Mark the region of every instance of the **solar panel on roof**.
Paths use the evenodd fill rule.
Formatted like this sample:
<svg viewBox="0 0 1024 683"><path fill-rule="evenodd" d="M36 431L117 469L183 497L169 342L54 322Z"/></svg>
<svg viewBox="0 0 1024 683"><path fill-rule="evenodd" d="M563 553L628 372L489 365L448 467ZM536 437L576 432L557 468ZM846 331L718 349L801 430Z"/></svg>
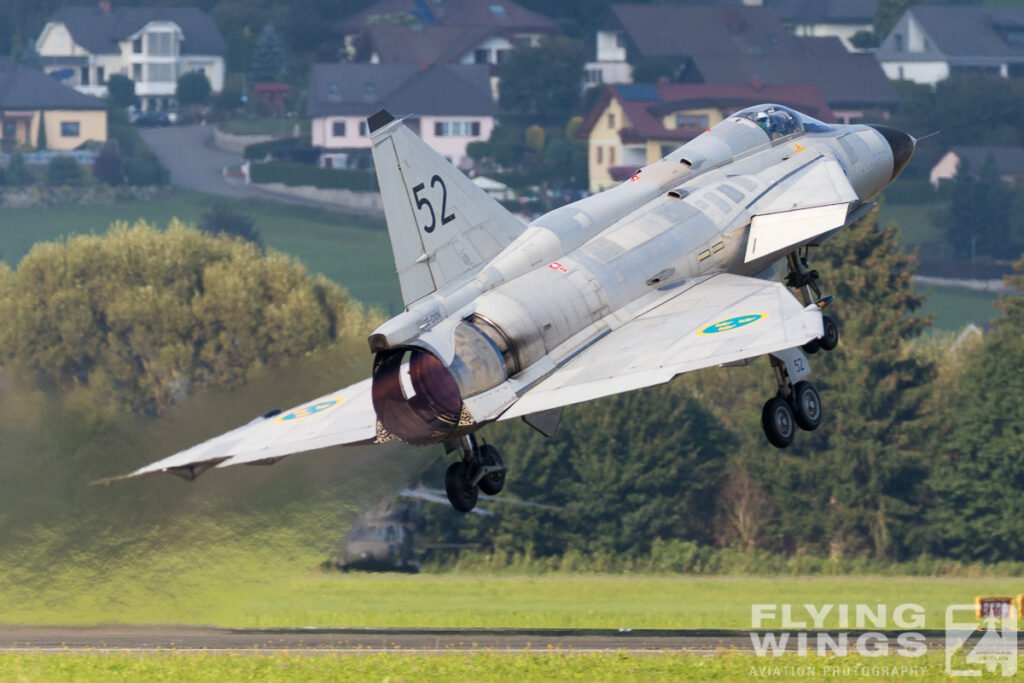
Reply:
<svg viewBox="0 0 1024 683"><path fill-rule="evenodd" d="M626 84L618 86L618 92L626 101L640 101L659 100L660 98L656 89L653 85Z"/></svg>

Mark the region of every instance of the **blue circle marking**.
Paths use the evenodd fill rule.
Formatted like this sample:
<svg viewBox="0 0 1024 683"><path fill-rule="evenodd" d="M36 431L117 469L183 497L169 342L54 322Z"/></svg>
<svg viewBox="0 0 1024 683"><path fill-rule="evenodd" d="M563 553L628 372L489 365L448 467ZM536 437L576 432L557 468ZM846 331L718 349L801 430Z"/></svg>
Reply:
<svg viewBox="0 0 1024 683"><path fill-rule="evenodd" d="M330 399L306 406L292 411L277 418L277 422L283 422L292 421L309 417L327 410L343 402L344 398Z"/></svg>
<svg viewBox="0 0 1024 683"><path fill-rule="evenodd" d="M717 322L706 327L698 331L698 335L708 335L731 331L759 321L766 317L768 313L754 313L734 317Z"/></svg>

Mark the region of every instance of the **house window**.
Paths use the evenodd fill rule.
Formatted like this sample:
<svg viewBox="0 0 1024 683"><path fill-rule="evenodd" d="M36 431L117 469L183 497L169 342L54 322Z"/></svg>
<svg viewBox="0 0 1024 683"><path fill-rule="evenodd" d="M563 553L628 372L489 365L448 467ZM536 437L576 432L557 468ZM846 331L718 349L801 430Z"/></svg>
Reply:
<svg viewBox="0 0 1024 683"><path fill-rule="evenodd" d="M596 147L596 162L599 166L604 163L603 152L603 147Z"/></svg>
<svg viewBox="0 0 1024 683"><path fill-rule="evenodd" d="M78 137L80 134L80 124L76 121L65 121L60 123L60 133L62 137Z"/></svg>
<svg viewBox="0 0 1024 683"><path fill-rule="evenodd" d="M149 80L155 82L170 82L175 80L174 73L174 64L164 64L154 63L149 65Z"/></svg>
<svg viewBox="0 0 1024 683"><path fill-rule="evenodd" d="M687 127L692 128L708 128L708 117L705 115L696 115L676 114L676 127L679 128Z"/></svg>
<svg viewBox="0 0 1024 683"><path fill-rule="evenodd" d="M80 85L90 85L89 72L89 66L84 66L80 68Z"/></svg>
<svg viewBox="0 0 1024 683"><path fill-rule="evenodd" d="M105 72L105 68L102 66L96 66L96 76L97 84L102 85L106 83Z"/></svg>
<svg viewBox="0 0 1024 683"><path fill-rule="evenodd" d="M346 134L346 123L343 121L335 121L332 125L332 132L333 136L338 137L344 137Z"/></svg>
<svg viewBox="0 0 1024 683"><path fill-rule="evenodd" d="M142 54L143 50L143 45L142 38L140 37L132 40L132 52L135 54Z"/></svg>
<svg viewBox="0 0 1024 683"><path fill-rule="evenodd" d="M602 71L599 69L586 69L584 76L584 82L587 84L600 84L603 80Z"/></svg>
<svg viewBox="0 0 1024 683"><path fill-rule="evenodd" d="M173 56L173 34L168 32L155 32L147 34L148 46L148 53L153 56Z"/></svg>
<svg viewBox="0 0 1024 683"><path fill-rule="evenodd" d="M607 119L608 127L614 130L616 121L615 120L615 115L611 113L610 112L607 116Z"/></svg>
<svg viewBox="0 0 1024 683"><path fill-rule="evenodd" d="M490 64L490 50L486 49L475 49L474 52L474 64Z"/></svg>
<svg viewBox="0 0 1024 683"><path fill-rule="evenodd" d="M893 45L894 51L899 52L903 52L904 49L903 36L902 34L895 34L893 37Z"/></svg>
<svg viewBox="0 0 1024 683"><path fill-rule="evenodd" d="M506 49L499 49L495 51L496 63L500 65L504 64L512 53L512 50Z"/></svg>
<svg viewBox="0 0 1024 683"><path fill-rule="evenodd" d="M609 165L615 166L616 161L615 147L609 147Z"/></svg>
<svg viewBox="0 0 1024 683"><path fill-rule="evenodd" d="M132 64L132 80L140 83L143 79L143 72L141 64Z"/></svg>
<svg viewBox="0 0 1024 683"><path fill-rule="evenodd" d="M368 123L365 120L360 123L360 135L366 137L370 135Z"/></svg>
<svg viewBox="0 0 1024 683"><path fill-rule="evenodd" d="M480 123L467 121L446 121L444 122L436 122L434 128L435 136L442 137L471 137L480 135Z"/></svg>

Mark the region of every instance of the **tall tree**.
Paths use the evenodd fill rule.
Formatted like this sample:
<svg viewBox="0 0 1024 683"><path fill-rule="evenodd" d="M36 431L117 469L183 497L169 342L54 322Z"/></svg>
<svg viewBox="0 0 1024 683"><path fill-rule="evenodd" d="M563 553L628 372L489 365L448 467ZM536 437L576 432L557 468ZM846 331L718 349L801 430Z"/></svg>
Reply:
<svg viewBox="0 0 1024 683"><path fill-rule="evenodd" d="M367 317L345 292L322 277L310 277L300 265L282 254L263 255L257 247L241 241L212 237L174 221L165 233L140 222L133 227L119 223L105 236L80 236L63 243L38 243L14 270L0 276L0 314L7 322L0 330L0 366L47 390L87 388L99 403L152 414L163 411L170 403L204 385L227 386L243 383L251 370L303 354L349 335L361 334Z"/></svg>
<svg viewBox="0 0 1024 683"><path fill-rule="evenodd" d="M1011 234L1013 193L1001 180L993 158L988 156L977 177L965 159L961 160L956 173L948 188L949 206L943 218L947 242L959 256L973 259L980 254L998 258L1005 256Z"/></svg>
<svg viewBox="0 0 1024 683"><path fill-rule="evenodd" d="M286 57L284 45L274 28L272 24L267 24L261 33L254 47L249 74L251 82L277 82L283 75L286 62Z"/></svg>
<svg viewBox="0 0 1024 683"><path fill-rule="evenodd" d="M982 345L972 351L961 372L957 389L947 400L946 421L938 426L930 440L937 455L930 481L932 492L930 550L936 554L968 560L1024 560L1020 540L1024 532L1024 502L1019 494L1024 487L1024 403L1020 399L1024 392L1024 299L1018 294L1003 296L997 304L1006 314L997 320L997 328L986 335ZM1024 275L1018 274L1007 278L1007 284L1024 292ZM1017 263L1018 272L1024 268L1024 259Z"/></svg>
<svg viewBox="0 0 1024 683"><path fill-rule="evenodd" d="M563 37L545 37L537 47L521 47L514 50L501 68L500 101L503 108L507 110L530 113L570 115L579 107L581 85L586 54L583 44L579 41Z"/></svg>

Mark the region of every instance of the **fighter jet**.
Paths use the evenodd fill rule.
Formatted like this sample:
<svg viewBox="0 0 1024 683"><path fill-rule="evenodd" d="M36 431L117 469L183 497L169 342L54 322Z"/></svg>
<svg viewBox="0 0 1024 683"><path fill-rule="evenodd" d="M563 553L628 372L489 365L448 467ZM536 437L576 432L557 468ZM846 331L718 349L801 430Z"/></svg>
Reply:
<svg viewBox="0 0 1024 683"><path fill-rule="evenodd" d="M446 496L456 511L472 511L480 493L495 495L502 489L507 471L497 448L477 440L477 432L492 422L520 418L546 436L555 431L565 406L667 382L679 374L716 365L738 365L767 354L779 390L762 407L762 427L771 444L785 449L799 430L817 429L824 413L819 393L806 379L810 372L807 355L838 344L837 324L822 312L834 299L822 293L807 259L810 249L863 216L874 206L870 199L893 181L909 162L917 143L911 135L886 126L827 124L781 105L767 104L741 110L612 189L551 211L526 225L476 186L402 122L383 110L368 118L374 160L405 309L369 335L372 377L289 410L270 412L244 426L132 472L125 478L165 471L190 479L213 467L272 463L290 454L333 446L379 444L395 440L419 446L443 445L446 453L459 452L445 475ZM785 262L788 273L777 282L775 264Z"/></svg>

